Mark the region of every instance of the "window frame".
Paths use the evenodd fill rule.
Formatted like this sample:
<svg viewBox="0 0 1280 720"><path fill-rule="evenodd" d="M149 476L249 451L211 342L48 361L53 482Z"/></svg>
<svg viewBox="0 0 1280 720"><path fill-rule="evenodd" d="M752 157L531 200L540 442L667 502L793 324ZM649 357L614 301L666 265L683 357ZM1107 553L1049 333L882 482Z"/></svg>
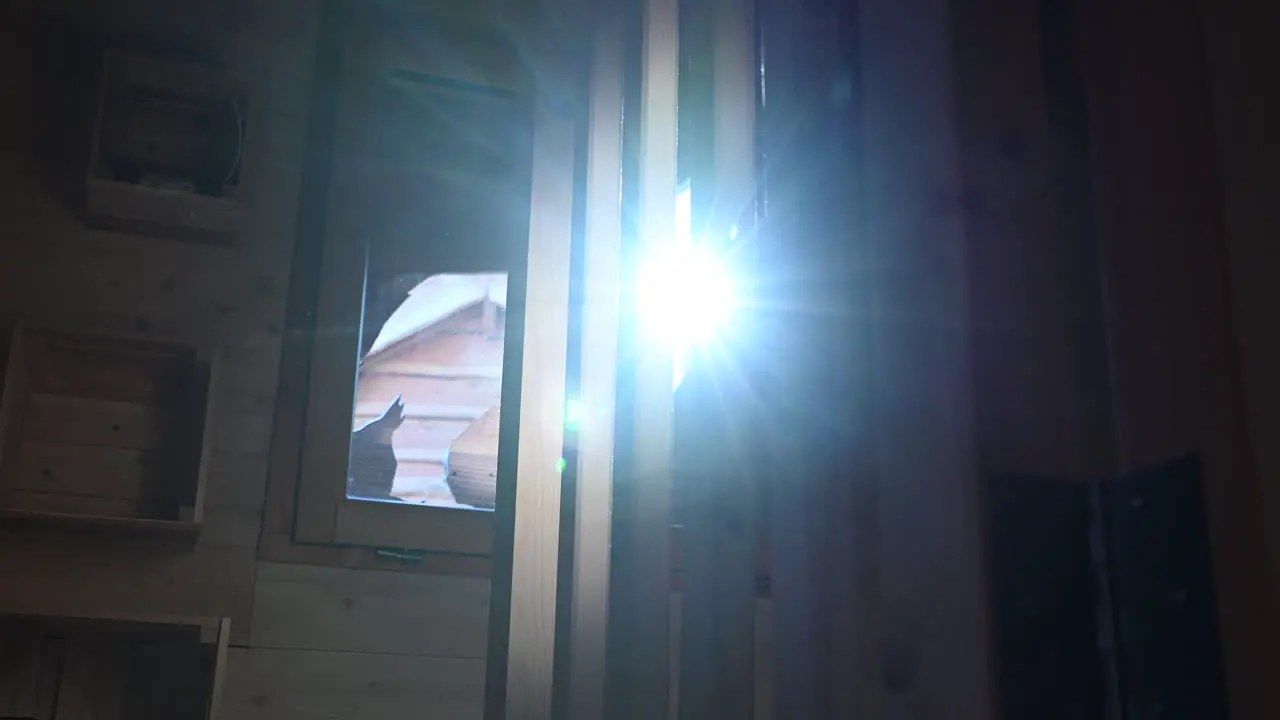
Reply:
<svg viewBox="0 0 1280 720"><path fill-rule="evenodd" d="M320 255L317 301L311 319L312 332L298 460L293 542L308 544L397 548L486 557L493 553L494 513L400 503L349 499L346 495L352 411L356 395L359 330L363 312L365 244L354 241L340 186L349 180L336 180L330 184ZM516 187L531 185L531 200L540 204L530 218L528 236L492 252L473 253L461 248L451 260L448 272L508 272L508 304L503 366L503 426L520 423L521 417L559 417L564 408L564 377L546 379L535 392L521 393L530 372L564 364L568 327L568 311L525 318L527 307L560 306L554 299L568 295L568 257L571 240L573 164L538 152L537 140L547 129L534 126L529 144L531 177L516 179ZM335 179L343 174L343 158L355 151L356 130L368 106L366 73L412 65L403 48L378 36L364 16L358 16L346 27L333 152ZM528 71L514 64L518 71L499 79L498 87L512 90L530 121L572 122L532 112L534 89ZM525 276L529 263L546 264L528 257L531 241L538 252L564 258L563 271L530 280ZM541 438L520 451L519 465L555 467L561 448L551 456L525 460L527 454L549 455L552 444ZM499 473L516 472L515 449L504 432ZM423 171L455 181L493 189L496 183L447 171ZM537 343L524 343L529 332L539 337ZM554 207L546 206L545 198L554 198ZM459 78L465 82L493 78Z"/></svg>

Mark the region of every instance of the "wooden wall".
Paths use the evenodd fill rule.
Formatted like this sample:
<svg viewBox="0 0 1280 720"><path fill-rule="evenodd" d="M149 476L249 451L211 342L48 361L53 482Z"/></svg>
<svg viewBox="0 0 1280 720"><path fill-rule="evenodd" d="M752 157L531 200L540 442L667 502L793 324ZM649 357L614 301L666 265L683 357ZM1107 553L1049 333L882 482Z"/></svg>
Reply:
<svg viewBox="0 0 1280 720"><path fill-rule="evenodd" d="M1238 0L1214 2L1202 2L1220 174L1223 183L1235 319L1254 461L1263 486L1269 536L1269 561L1273 604L1280 600L1280 335L1280 323L1275 322L1273 308L1280 306L1280 285L1274 281L1280 269L1280 255L1274 240L1280 236L1280 210L1274 200L1280 192L1280 139L1275 131L1280 124L1280 89L1273 80L1280 71L1280 54L1275 50L1274 33L1280 25L1280 7L1265 0Z"/></svg>
<svg viewBox="0 0 1280 720"><path fill-rule="evenodd" d="M52 3L76 17L126 24L130 17L113 13L117 4L161 32L207 37L226 63L250 84L242 185L249 213L239 246L227 249L87 230L65 204L36 181L30 147L44 147L38 117L5 112L0 137L0 217L0 320L84 331L125 332L221 347L226 374L213 433L214 451L205 529L193 548L159 542L0 529L0 610L37 606L47 611L229 616L234 630L224 693L229 718L479 717L482 694L488 583L482 578L437 576L265 562L258 555L275 395L305 142L319 2L315 0L217 3L66 3ZM9 3L3 22L1 99L6 108L47 105L38 75L43 48L25 42L26 3Z"/></svg>
<svg viewBox="0 0 1280 720"><path fill-rule="evenodd" d="M961 0L957 24L961 37L984 39L960 44L962 133L970 239L980 451L985 468L1100 479L1196 453L1206 461L1208 506L1233 712L1244 718L1274 715L1274 630L1276 559L1277 396L1275 298L1275 215L1268 191L1276 187L1275 98L1264 78L1276 62L1268 37L1278 15L1267 3L1045 1ZM1271 512L1265 526L1259 511L1264 497ZM1261 548L1269 531L1271 557Z"/></svg>
<svg viewBox="0 0 1280 720"><path fill-rule="evenodd" d="M57 49L30 40L31 9L38 4L86 21L122 26L139 17L156 32L209 38L210 45L250 86L242 181L248 209L246 229L236 248L221 248L88 230L57 193L47 192L30 148L73 147L50 140L37 115L5 111L0 124L0 324L22 323L78 331L119 332L221 347L226 368L213 433L214 450L204 531L193 546L143 539L116 539L0 526L0 612L37 607L45 612L230 616L232 633L224 695L225 718L288 720L427 717L480 718L482 709L489 585L488 579L273 561L280 537L260 546L268 472L268 458L304 151L320 0L237 0L221 3L60 0L7 3L0 21L0 103L6 108L48 106L40 61ZM322 553L294 553L293 560L328 562ZM768 683L758 690L764 708L771 702ZM760 618L768 618L768 600L761 600Z"/></svg>

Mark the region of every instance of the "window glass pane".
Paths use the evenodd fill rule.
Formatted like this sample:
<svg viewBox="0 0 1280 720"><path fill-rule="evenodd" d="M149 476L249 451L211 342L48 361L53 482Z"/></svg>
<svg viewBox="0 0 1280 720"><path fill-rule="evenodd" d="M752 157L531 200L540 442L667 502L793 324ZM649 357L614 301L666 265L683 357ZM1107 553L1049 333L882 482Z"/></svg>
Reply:
<svg viewBox="0 0 1280 720"><path fill-rule="evenodd" d="M507 276L503 274L439 274L424 278L410 273L395 276L370 291L366 306L364 356L359 373L353 423L348 496L355 499L420 503L434 506L492 509L494 500L503 355Z"/></svg>
<svg viewBox="0 0 1280 720"><path fill-rule="evenodd" d="M368 247L359 372L353 414L347 496L353 499L491 511L494 500L507 290L510 255L527 241L531 120L526 105L510 91L393 69L380 71L362 125L354 166L358 171L353 230Z"/></svg>

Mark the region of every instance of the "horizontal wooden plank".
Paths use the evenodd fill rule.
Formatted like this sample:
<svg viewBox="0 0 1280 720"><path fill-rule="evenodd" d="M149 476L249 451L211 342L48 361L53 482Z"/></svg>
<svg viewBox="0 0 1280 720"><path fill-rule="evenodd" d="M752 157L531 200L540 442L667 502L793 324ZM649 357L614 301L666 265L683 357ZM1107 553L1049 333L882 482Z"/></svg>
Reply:
<svg viewBox="0 0 1280 720"><path fill-rule="evenodd" d="M48 532L121 536L130 537L161 537L167 540L193 538L200 533L201 525L191 521L157 519L140 517L109 507L84 506L53 510L24 508L23 498L18 498L11 506L9 494L4 495L5 506L0 511L0 520L14 527L32 528Z"/></svg>
<svg viewBox="0 0 1280 720"><path fill-rule="evenodd" d="M232 648L228 655L223 715L241 720L401 720L412 717L478 720L483 716L484 660L258 648Z"/></svg>
<svg viewBox="0 0 1280 720"><path fill-rule="evenodd" d="M394 485L394 492L399 493L417 493L426 492L445 482L445 478L442 472L440 474L428 476L397 476Z"/></svg>
<svg viewBox="0 0 1280 720"><path fill-rule="evenodd" d="M472 422L482 417L491 406L483 405L418 404L406 402L405 413L406 420L451 421L459 421ZM371 420L381 416L387 410L388 404L362 403L355 408L354 418L362 421Z"/></svg>
<svg viewBox="0 0 1280 720"><path fill-rule="evenodd" d="M269 563L259 565L251 646L334 651L483 658L487 634L489 581L482 578L426 575Z"/></svg>
<svg viewBox="0 0 1280 720"><path fill-rule="evenodd" d="M23 434L27 439L73 444L143 450L156 450L163 445L166 433L174 420L155 406L143 404L44 394L32 394L28 400L23 422Z"/></svg>
<svg viewBox="0 0 1280 720"><path fill-rule="evenodd" d="M85 496L24 490L7 490L0 493L0 509L18 512L80 515L116 518L128 518L137 517L139 513L139 503L133 499Z"/></svg>
<svg viewBox="0 0 1280 720"><path fill-rule="evenodd" d="M195 347L139 341L107 336L54 333L37 331L28 333L24 345L32 392L163 406L171 401L192 367L196 354Z"/></svg>
<svg viewBox="0 0 1280 720"><path fill-rule="evenodd" d="M453 378L386 375L373 375L360 378L358 389L358 404L382 404L384 409L396 395L401 395L406 403L412 404L427 403L446 405L480 405L491 407L500 403L501 381L496 378L479 378L465 377Z"/></svg>
<svg viewBox="0 0 1280 720"><path fill-rule="evenodd" d="M446 320L431 331L418 334L367 359L366 370L380 370L387 369L391 372L413 372L414 366L435 365L444 368L487 368L502 369L503 340L499 337L490 337L483 333L480 313L475 313L470 328L448 329L447 325L452 324L452 320Z"/></svg>
<svg viewBox="0 0 1280 720"><path fill-rule="evenodd" d="M49 536L38 532L0 531L0 576L14 580L0 585L0 612L36 612L52 614L149 614L232 618L233 643L248 642L256 564L254 549L204 544L190 545L127 540L89 538L82 535Z"/></svg>
<svg viewBox="0 0 1280 720"><path fill-rule="evenodd" d="M394 434L394 445L399 448L434 448L447 449L453 441L469 427L471 420L428 420L408 418Z"/></svg>
<svg viewBox="0 0 1280 720"><path fill-rule="evenodd" d="M393 485L393 494L430 492L443 487L446 480L446 469L443 462L400 462L398 468L397 476ZM453 492L449 491L451 497Z"/></svg>
<svg viewBox="0 0 1280 720"><path fill-rule="evenodd" d="M346 546L321 546L295 543L287 532L265 530L259 542L258 555L262 561L339 568L372 570L416 574L489 578L491 571L491 558L480 556L466 556L442 553L427 554L419 560L408 561L364 547Z"/></svg>
<svg viewBox="0 0 1280 720"><path fill-rule="evenodd" d="M210 617L116 613L89 613L73 615L61 615L42 612L19 613L0 613L0 622L8 625L5 630L10 630L13 624L20 624L45 630L73 628L82 631L113 633L167 633L190 634L204 643L215 642L224 619Z"/></svg>
<svg viewBox="0 0 1280 720"><path fill-rule="evenodd" d="M335 528L335 538L338 542L382 547L417 548L433 552L442 552L472 555L488 555L492 552L493 530L493 512L439 508L428 506L410 507L398 502L368 502L345 500L338 504Z"/></svg>
<svg viewBox="0 0 1280 720"><path fill-rule="evenodd" d="M225 250L213 250L199 245L165 242L116 232L86 231L78 227L71 233L53 232L48 222L40 220L23 239L0 248L0 306L7 321L74 332L139 334L161 340L206 346L220 339L266 330L281 321L287 273L286 255L278 250L272 254L280 257L278 269L255 266Z"/></svg>
<svg viewBox="0 0 1280 720"><path fill-rule="evenodd" d="M164 479L164 468L158 454L144 451L43 442L27 440L21 443L18 460L5 484L14 489L118 499L136 499L148 495L147 490L156 488Z"/></svg>
<svg viewBox="0 0 1280 720"><path fill-rule="evenodd" d="M448 449L433 449L416 448L412 449L396 449L395 454L398 461L402 463L432 463L436 464L443 463L446 459L448 455Z"/></svg>
<svg viewBox="0 0 1280 720"><path fill-rule="evenodd" d="M402 377L415 377L441 379L500 379L502 375L501 365L492 367L460 365L428 365L410 360L400 359L377 363L367 363L362 371L362 377L379 377L383 376Z"/></svg>

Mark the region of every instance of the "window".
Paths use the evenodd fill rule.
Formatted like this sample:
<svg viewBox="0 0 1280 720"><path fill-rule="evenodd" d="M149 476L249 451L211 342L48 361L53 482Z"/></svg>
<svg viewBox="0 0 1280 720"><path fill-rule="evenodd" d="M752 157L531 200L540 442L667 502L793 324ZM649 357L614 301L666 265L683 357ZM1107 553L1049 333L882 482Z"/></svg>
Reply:
<svg viewBox="0 0 1280 720"><path fill-rule="evenodd" d="M548 124L569 121L534 116L529 83L519 80L517 52L469 27L365 10L350 25L344 63L301 456L295 540L310 543L364 545L483 555L490 553L498 467L515 472L514 439L520 438L520 467L557 469L563 430L514 433L499 444L499 429L534 427L520 418L561 416L563 405L573 153L535 152ZM526 454L554 455L526 464Z"/></svg>
<svg viewBox="0 0 1280 720"><path fill-rule="evenodd" d="M507 286L507 275L502 273L438 274L426 278L410 273L395 276L366 299L365 332L368 344L358 371L347 493L349 499L417 503L429 506L492 510L495 500Z"/></svg>

